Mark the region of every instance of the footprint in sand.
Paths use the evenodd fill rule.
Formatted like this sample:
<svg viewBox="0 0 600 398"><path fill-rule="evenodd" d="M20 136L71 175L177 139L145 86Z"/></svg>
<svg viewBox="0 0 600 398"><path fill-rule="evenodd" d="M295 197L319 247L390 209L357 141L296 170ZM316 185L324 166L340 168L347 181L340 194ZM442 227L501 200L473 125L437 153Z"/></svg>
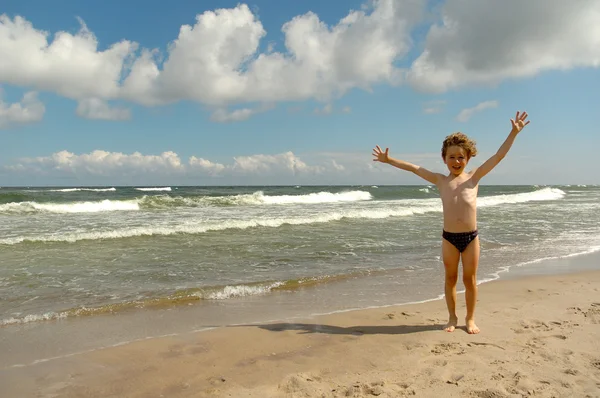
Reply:
<svg viewBox="0 0 600 398"><path fill-rule="evenodd" d="M449 353L457 355L464 354L465 350L460 343L443 343L437 344L431 349L432 354L440 355Z"/></svg>
<svg viewBox="0 0 600 398"><path fill-rule="evenodd" d="M557 322L553 321L549 323L534 319L532 320L520 320L520 328L512 328L513 332L521 334L522 333L550 331L554 329Z"/></svg>
<svg viewBox="0 0 600 398"><path fill-rule="evenodd" d="M509 396L510 395L504 393L499 390L495 389L485 389L487 390L471 391L469 395L473 397L484 398L508 398Z"/></svg>
<svg viewBox="0 0 600 398"><path fill-rule="evenodd" d="M587 311L579 307L570 307L566 309L569 310L573 313L577 315L581 315L592 323L596 324L600 323L600 303L591 303Z"/></svg>

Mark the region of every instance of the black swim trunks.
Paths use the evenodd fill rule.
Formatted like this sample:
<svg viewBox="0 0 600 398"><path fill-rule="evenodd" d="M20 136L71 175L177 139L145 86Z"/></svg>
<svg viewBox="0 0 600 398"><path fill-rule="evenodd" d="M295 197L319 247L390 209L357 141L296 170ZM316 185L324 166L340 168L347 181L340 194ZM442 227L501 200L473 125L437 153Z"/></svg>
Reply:
<svg viewBox="0 0 600 398"><path fill-rule="evenodd" d="M476 230L469 232L454 233L448 232L444 230L442 236L446 240L453 245L462 253L468 246L478 235L478 230Z"/></svg>

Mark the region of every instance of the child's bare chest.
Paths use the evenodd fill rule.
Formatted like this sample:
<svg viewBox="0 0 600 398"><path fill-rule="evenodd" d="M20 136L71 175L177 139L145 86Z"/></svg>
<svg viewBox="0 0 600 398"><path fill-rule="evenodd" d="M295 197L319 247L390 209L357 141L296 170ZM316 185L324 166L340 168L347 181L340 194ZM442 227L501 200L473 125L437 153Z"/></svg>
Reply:
<svg viewBox="0 0 600 398"><path fill-rule="evenodd" d="M460 181L454 180L450 181L441 188L440 191L442 201L447 205L454 205L475 206L478 190L478 185L473 184L470 179Z"/></svg>

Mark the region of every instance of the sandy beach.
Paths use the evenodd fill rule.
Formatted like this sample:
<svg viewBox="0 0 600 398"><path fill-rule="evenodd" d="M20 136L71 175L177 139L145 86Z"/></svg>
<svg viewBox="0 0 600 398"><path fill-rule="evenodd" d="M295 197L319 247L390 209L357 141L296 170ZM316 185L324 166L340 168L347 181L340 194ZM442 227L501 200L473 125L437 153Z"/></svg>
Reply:
<svg viewBox="0 0 600 398"><path fill-rule="evenodd" d="M418 304L352 311L294 321L224 327L202 332L145 340L0 371L1 397L387 397L413 396L434 397L515 397L528 396L551 397L600 397L600 271L571 274L537 276L491 282L481 285L476 321L483 331L478 335L468 335L462 326L451 334L440 330L446 320L445 304L439 300ZM459 294L459 312L464 315L464 297Z"/></svg>

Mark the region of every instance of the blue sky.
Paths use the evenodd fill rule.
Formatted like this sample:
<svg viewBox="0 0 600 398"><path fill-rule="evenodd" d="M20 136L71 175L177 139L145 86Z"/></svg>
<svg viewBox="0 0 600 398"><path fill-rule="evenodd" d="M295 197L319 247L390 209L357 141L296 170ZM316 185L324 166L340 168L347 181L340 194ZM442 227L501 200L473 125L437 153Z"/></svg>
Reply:
<svg viewBox="0 0 600 398"><path fill-rule="evenodd" d="M371 150L375 144L390 148L390 155L445 173L439 153L444 136L461 130L476 140L480 154L470 162L475 167L496 151L510 130L510 120L518 109L529 112L531 123L519 136L507 158L482 183L487 184L599 184L600 61L600 2L583 0L574 11L562 0L505 1L483 0L393 0L326 2L318 1L286 2L270 0L241 3L230 1L164 1L97 2L63 1L48 8L35 1L4 0L0 6L0 185L132 185L407 184L424 183L416 176L372 161Z"/></svg>

